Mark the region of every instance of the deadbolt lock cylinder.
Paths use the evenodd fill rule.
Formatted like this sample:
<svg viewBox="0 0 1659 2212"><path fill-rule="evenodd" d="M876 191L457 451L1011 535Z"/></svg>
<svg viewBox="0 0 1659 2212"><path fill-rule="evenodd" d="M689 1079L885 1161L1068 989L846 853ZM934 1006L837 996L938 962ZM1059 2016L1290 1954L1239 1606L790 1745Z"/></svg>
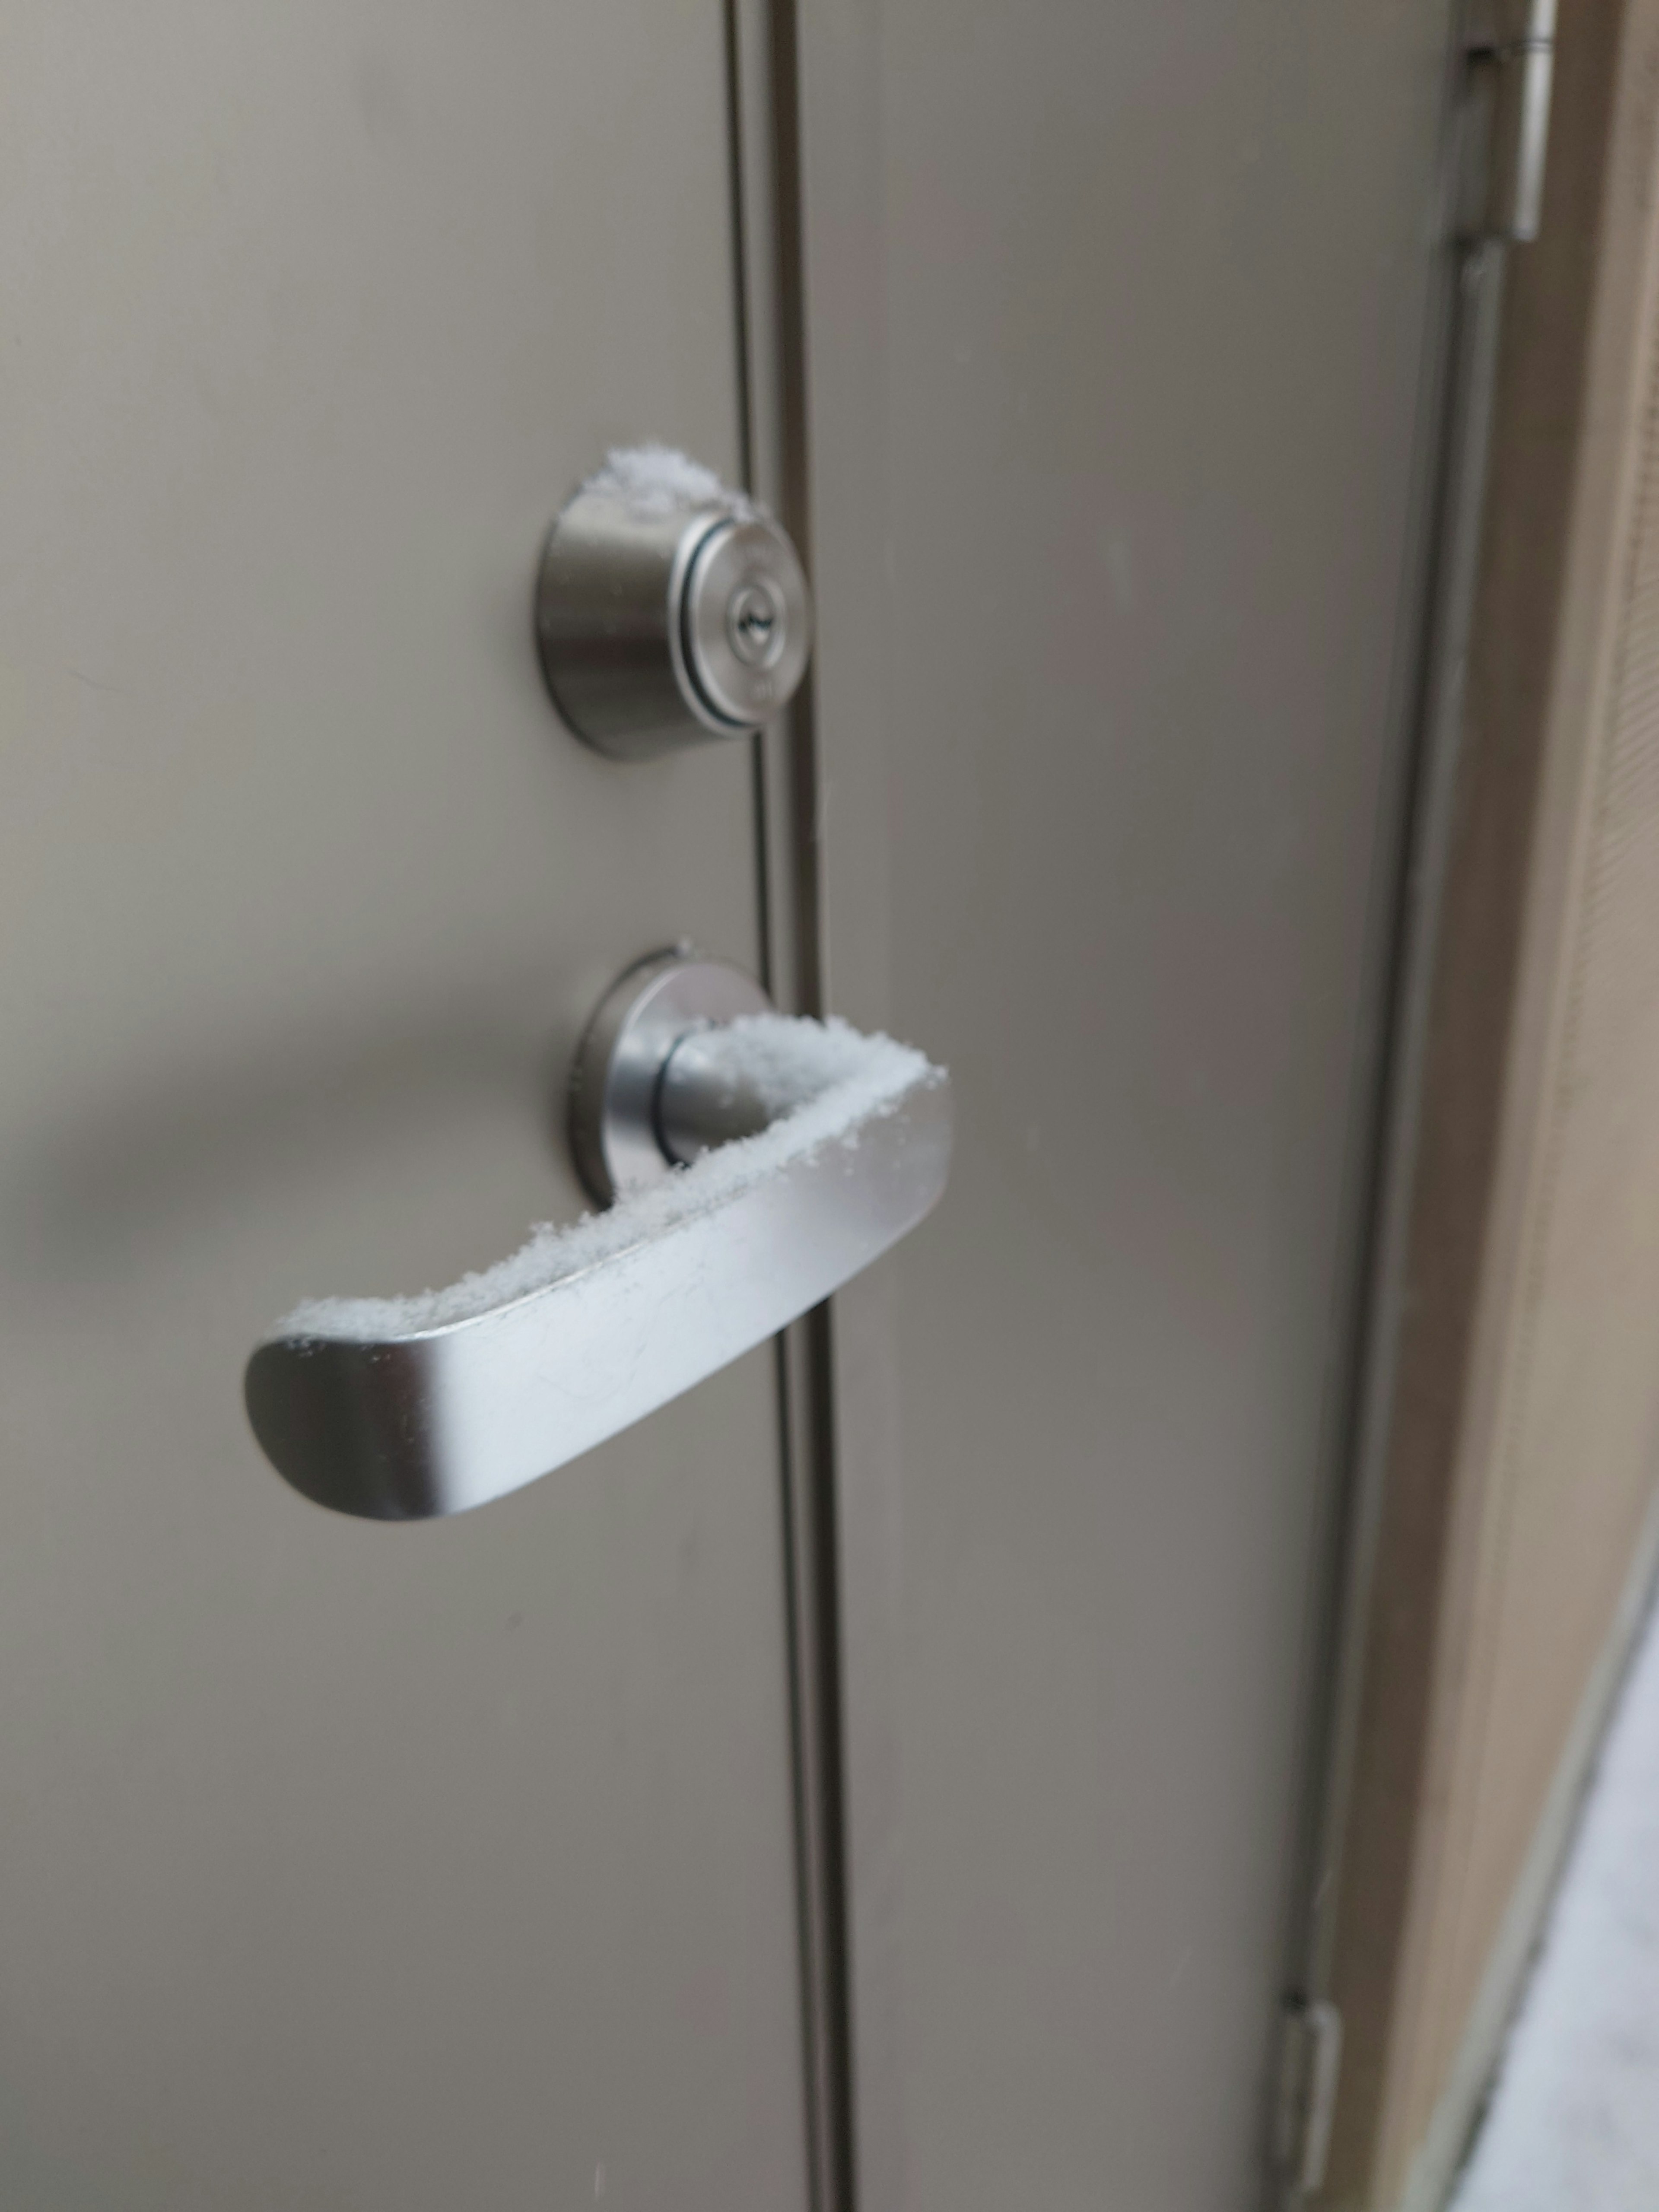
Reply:
<svg viewBox="0 0 1659 2212"><path fill-rule="evenodd" d="M754 732L781 712L799 688L810 656L811 615L807 580L787 532L706 470L667 449L647 447L616 454L563 507L546 539L538 574L535 607L538 647L549 689L562 718L582 740L615 759L645 759L721 736Z"/></svg>

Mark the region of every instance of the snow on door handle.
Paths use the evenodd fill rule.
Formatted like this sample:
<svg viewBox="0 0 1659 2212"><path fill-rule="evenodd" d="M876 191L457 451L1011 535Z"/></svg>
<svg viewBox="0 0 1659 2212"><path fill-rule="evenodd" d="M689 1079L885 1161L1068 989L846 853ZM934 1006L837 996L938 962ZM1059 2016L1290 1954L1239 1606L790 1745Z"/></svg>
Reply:
<svg viewBox="0 0 1659 2212"><path fill-rule="evenodd" d="M758 988L735 969L676 951L639 964L609 994L589 1029L573 1079L572 1141L584 1178L607 1209L566 1229L540 1228L510 1259L439 1291L406 1298L321 1298L298 1307L252 1355L245 1378L246 1408L262 1449L292 1486L323 1505L363 1517L402 1521L459 1513L535 1480L635 1422L775 1333L859 1273L926 1217L945 1189L952 1137L949 1078L921 1054L879 1036L772 1013Z"/></svg>

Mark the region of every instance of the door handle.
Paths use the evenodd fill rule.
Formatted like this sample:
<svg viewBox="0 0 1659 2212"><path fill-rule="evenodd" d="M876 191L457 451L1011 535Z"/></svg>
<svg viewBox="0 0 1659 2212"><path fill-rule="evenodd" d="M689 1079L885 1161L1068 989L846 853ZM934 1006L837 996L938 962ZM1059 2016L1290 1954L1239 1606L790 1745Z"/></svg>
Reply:
<svg viewBox="0 0 1659 2212"><path fill-rule="evenodd" d="M320 1504L360 1516L399 1521L453 1514L518 1489L621 1431L775 1333L854 1276L926 1217L945 1188L951 1141L951 1091L945 1073L891 1039L774 1013L760 988L733 967L672 952L639 964L611 990L588 1028L573 1075L570 1133L579 1169L605 1210L566 1229L542 1228L512 1257L444 1291L410 1298L329 1298L302 1304L251 1356L244 1384L248 1414L263 1451L294 1487Z"/></svg>

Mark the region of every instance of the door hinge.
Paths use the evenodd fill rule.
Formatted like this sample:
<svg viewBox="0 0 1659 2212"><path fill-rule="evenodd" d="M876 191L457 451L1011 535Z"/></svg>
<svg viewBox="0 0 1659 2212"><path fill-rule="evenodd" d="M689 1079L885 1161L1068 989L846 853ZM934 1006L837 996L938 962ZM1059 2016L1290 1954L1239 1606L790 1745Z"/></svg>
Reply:
<svg viewBox="0 0 1659 2212"><path fill-rule="evenodd" d="M1556 0L1470 0L1462 42L1465 73L1460 133L1458 232L1462 240L1529 241L1536 238L1541 215L1553 77Z"/></svg>
<svg viewBox="0 0 1659 2212"><path fill-rule="evenodd" d="M1320 2189L1326 2173L1340 2069L1342 2042L1342 2014L1334 2003L1295 1996L1286 1999L1283 2019L1275 2148L1280 2173L1288 2194L1299 2197Z"/></svg>

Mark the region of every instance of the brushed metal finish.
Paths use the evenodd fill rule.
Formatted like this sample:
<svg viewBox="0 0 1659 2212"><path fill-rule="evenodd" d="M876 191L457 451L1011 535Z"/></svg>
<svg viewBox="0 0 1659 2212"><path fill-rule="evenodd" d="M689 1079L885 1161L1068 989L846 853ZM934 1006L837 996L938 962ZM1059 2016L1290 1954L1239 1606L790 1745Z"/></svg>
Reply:
<svg viewBox="0 0 1659 2212"><path fill-rule="evenodd" d="M1460 231L1466 240L1501 240L1525 243L1536 240L1542 215L1553 75L1556 0L1475 0L1465 25L1463 40L1468 70L1462 125Z"/></svg>
<svg viewBox="0 0 1659 2212"><path fill-rule="evenodd" d="M245 1397L254 1432L270 1462L304 1495L342 1512L377 1520L416 1520L459 1513L521 1487L633 1424L784 1328L878 1257L929 1212L945 1188L951 1142L949 1081L930 1069L896 1098L860 1115L836 1139L808 1133L762 1176L727 1189L599 1261L576 1259L568 1273L462 1320L363 1336L291 1332L260 1344L247 1365ZM656 1120L656 1089L702 1004L749 1012L763 994L724 964L670 956L633 970L604 1002L582 1055L608 1059L608 1071L591 1066L581 1112L615 1113L626 1140L605 1158L624 1191L651 1180L636 1157ZM674 1121L686 1150L705 1151L732 1108L724 1073L693 1054L679 1073ZM657 1174L673 1171L659 1149Z"/></svg>
<svg viewBox="0 0 1659 2212"><path fill-rule="evenodd" d="M595 749L619 761L648 759L715 738L750 732L787 706L804 676L811 647L811 599L802 566L785 531L736 495L644 506L600 477L580 489L557 517L544 544L534 598L538 647L550 693L572 732Z"/></svg>
<svg viewBox="0 0 1659 2212"><path fill-rule="evenodd" d="M678 1040L662 1071L657 1091L656 1131L664 1155L674 1164L690 1164L726 1143L762 1133L771 1117L768 1100L752 1083L730 1075L717 1053L717 1037L708 1028L699 1028Z"/></svg>
<svg viewBox="0 0 1659 2212"><path fill-rule="evenodd" d="M713 718L684 675L679 624L674 617L691 561L703 538L726 519L718 507L642 515L616 493L585 487L562 509L546 540L538 578L535 610L537 638L544 676L555 703L573 732L592 747L618 760L647 758L735 730L737 725Z"/></svg>
<svg viewBox="0 0 1659 2212"><path fill-rule="evenodd" d="M805 673L811 646L811 615L806 579L787 534L768 518L752 517L712 531L702 540L692 562L684 594L684 661L707 709L741 726L758 727L788 702Z"/></svg>
<svg viewBox="0 0 1659 2212"><path fill-rule="evenodd" d="M678 948L648 957L624 973L602 1001L583 1036L573 1068L568 1125L572 1153L585 1187L601 1206L669 1173L676 1162L688 1163L706 1149L697 1101L685 1098L684 1063L675 1087L675 1142L664 1143L659 1100L678 1044L699 1027L769 1010L771 1002L758 983L732 963L694 957ZM754 1133L761 1120L738 1126L727 1119L712 1140Z"/></svg>

